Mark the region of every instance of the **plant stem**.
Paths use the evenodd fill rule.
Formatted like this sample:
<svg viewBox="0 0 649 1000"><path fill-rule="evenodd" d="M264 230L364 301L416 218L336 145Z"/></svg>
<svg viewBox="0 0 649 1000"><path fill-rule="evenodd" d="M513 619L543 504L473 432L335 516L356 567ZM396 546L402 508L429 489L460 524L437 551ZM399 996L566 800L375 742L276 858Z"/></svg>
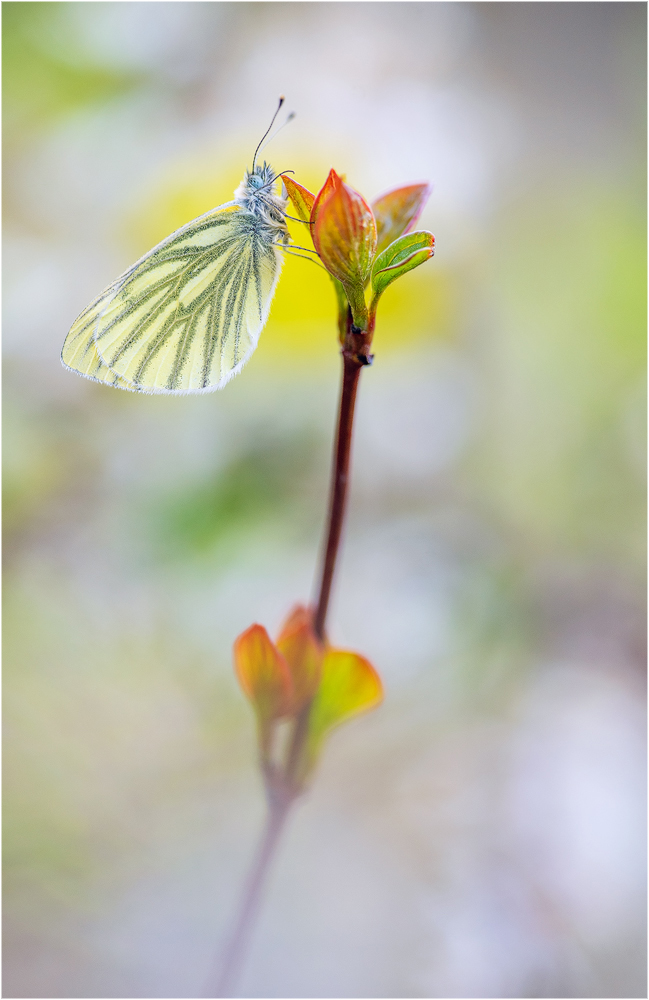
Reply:
<svg viewBox="0 0 649 1000"><path fill-rule="evenodd" d="M356 356L347 351L343 351L343 373L338 424L330 493L328 533L322 566L321 581L318 602L314 618L314 631L322 642L325 638L325 624L344 517L346 505L354 411L359 376L363 364Z"/></svg>
<svg viewBox="0 0 649 1000"><path fill-rule="evenodd" d="M258 911L261 894L292 800L290 797L270 800L266 824L259 847L246 883L241 900L236 921L224 952L219 972L210 983L206 992L206 997L224 998L232 995L231 988L239 970L245 949Z"/></svg>
<svg viewBox="0 0 649 1000"><path fill-rule="evenodd" d="M285 765L283 793L269 795L269 808L265 830L242 896L237 918L224 953L220 970L206 996L223 997L230 996L231 986L238 972L251 929L257 914L262 890L290 807L300 789L295 774L308 730L309 703L297 718ZM343 370L339 412L330 491L327 539L324 553L318 602L314 618L314 631L322 642L325 638L325 623L346 505L354 411L360 370L368 361L367 356L356 353L354 339L350 337L351 321L349 316L347 323L347 344L342 353ZM266 772L267 789L272 792L272 784Z"/></svg>

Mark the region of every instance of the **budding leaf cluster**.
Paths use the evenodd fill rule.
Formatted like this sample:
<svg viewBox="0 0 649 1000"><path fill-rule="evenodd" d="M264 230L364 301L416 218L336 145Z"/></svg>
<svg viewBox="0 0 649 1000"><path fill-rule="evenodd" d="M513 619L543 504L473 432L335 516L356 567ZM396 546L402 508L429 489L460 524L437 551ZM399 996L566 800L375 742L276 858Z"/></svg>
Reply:
<svg viewBox="0 0 649 1000"><path fill-rule="evenodd" d="M287 176L283 177L287 192L299 218L309 226L314 246L322 263L334 281L339 307L339 327L343 343L347 326L347 313L351 312L352 323L371 340L379 297L389 284L434 255L435 237L429 232L411 232L432 189L429 184L417 184L401 187L387 193L370 205L332 169L317 196ZM370 302L366 302L366 289L369 284L371 291Z"/></svg>
<svg viewBox="0 0 649 1000"><path fill-rule="evenodd" d="M301 791L314 769L327 736L332 729L356 715L376 707L383 698L382 684L377 672L366 658L355 652L334 648L320 641L313 630L311 610L298 605L291 613L274 644L263 625L253 624L236 639L234 646L235 668L241 687L251 702L257 718L261 764L271 794L293 795ZM282 722L292 726L292 736L279 759L276 744L277 731Z"/></svg>

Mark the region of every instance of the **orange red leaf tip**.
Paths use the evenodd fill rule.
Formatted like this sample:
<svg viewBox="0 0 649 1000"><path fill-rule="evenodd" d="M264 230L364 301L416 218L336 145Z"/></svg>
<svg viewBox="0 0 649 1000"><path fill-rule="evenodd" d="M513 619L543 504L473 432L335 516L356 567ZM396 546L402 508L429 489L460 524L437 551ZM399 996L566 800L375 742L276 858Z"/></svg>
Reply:
<svg viewBox="0 0 649 1000"><path fill-rule="evenodd" d="M266 630L262 625L253 624L238 637L234 644L234 657L236 674L244 692L251 701L261 721L265 722L283 717L291 711L293 700L293 685L290 671L285 659L270 639Z"/></svg>

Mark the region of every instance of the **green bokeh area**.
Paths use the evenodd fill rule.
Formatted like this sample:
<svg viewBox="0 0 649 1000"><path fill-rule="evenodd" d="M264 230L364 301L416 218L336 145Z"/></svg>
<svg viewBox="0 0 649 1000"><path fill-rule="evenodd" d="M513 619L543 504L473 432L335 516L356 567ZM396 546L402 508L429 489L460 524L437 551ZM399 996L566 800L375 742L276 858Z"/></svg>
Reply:
<svg viewBox="0 0 649 1000"><path fill-rule="evenodd" d="M2 5L2 33L4 138L7 143L24 141L26 134L37 132L78 109L124 96L143 82L143 74L119 71L99 65L85 53L72 32L69 19L65 15L65 8L74 8L74 4L16 2Z"/></svg>
<svg viewBox="0 0 649 1000"><path fill-rule="evenodd" d="M504 219L489 274L502 304L501 325L495 337L500 365L494 376L499 398L493 417L492 441L488 452L496 497L516 523L543 546L567 547L577 555L606 558L637 566L640 574L644 565L644 501L640 486L645 448L643 374L646 364L646 235L643 208L624 193L593 182L587 186L569 177L560 196L541 187L533 204L522 205Z"/></svg>
<svg viewBox="0 0 649 1000"><path fill-rule="evenodd" d="M252 714L234 680L231 655L234 638L256 620L274 637L293 604L310 600L325 517L339 374L335 299L327 278L299 260L288 260L256 356L222 392L200 397L144 397L91 383L61 369L59 354L67 329L95 294L165 233L230 197L281 93L298 116L263 153L315 192L332 165L370 201L393 186L431 180L435 190L419 224L436 235L435 257L388 288L379 306L374 365L361 375L348 519L329 623L332 644L367 656L385 681L385 704L330 736L312 790L296 811L279 854L237 996L359 996L645 996L646 244L646 8L642 4L3 3L4 249L4 995L16 997L190 997L199 995L221 944L264 816Z"/></svg>

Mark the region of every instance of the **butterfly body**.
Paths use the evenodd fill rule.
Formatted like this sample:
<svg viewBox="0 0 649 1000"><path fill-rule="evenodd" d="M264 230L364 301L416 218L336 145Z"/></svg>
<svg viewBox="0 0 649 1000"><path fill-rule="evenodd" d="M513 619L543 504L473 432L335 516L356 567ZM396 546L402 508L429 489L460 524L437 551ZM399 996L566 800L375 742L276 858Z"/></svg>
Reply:
<svg viewBox="0 0 649 1000"><path fill-rule="evenodd" d="M130 391L167 394L206 393L220 388L239 372L255 349L267 316L282 264L282 248L288 241L285 201L273 192L277 177L266 163L246 172L233 201L213 209L171 234L119 277L76 319L63 345L62 360L64 366L88 378Z"/></svg>

